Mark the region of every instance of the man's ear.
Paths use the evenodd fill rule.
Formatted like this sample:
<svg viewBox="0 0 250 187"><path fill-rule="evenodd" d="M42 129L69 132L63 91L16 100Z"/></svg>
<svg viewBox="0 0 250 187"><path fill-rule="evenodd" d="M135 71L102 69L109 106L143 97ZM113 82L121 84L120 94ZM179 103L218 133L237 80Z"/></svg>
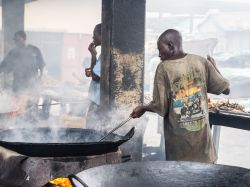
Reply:
<svg viewBox="0 0 250 187"><path fill-rule="evenodd" d="M173 42L169 41L168 44L168 46L170 50L174 50L174 46Z"/></svg>
<svg viewBox="0 0 250 187"><path fill-rule="evenodd" d="M172 57L175 53L175 50L174 45L170 40L168 44L168 45L170 52L170 53Z"/></svg>

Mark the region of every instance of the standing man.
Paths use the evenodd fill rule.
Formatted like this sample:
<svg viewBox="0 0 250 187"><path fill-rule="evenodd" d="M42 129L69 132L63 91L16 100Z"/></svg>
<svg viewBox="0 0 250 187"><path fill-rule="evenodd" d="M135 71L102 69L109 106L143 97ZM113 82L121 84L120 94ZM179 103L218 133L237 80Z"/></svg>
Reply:
<svg viewBox="0 0 250 187"><path fill-rule="evenodd" d="M27 45L26 42L26 33L23 31L17 31L14 36L14 39L16 47L9 52L0 65L0 72L11 73L13 73L13 82L12 89L13 87L13 92L17 94L21 94L27 92L31 92L35 91L38 83L38 80L42 77L45 64L41 53L39 49L36 47L32 45Z"/></svg>
<svg viewBox="0 0 250 187"><path fill-rule="evenodd" d="M45 65L42 55L39 49L35 46L26 44L26 33L23 31L17 31L14 36L14 40L16 45L16 47L9 52L0 65L0 72L9 73L13 73L13 78L12 89L15 96L15 101L16 105L20 107L20 109L25 111L26 116L27 120L33 122L37 122L36 118L38 111L37 105L39 100L39 94L38 90L40 80L43 74L43 70Z"/></svg>
<svg viewBox="0 0 250 187"><path fill-rule="evenodd" d="M100 104L100 86L101 66L101 56L100 52L98 55L96 48L101 45L101 24L97 24L94 29L93 34L93 42L91 42L88 48L89 51L91 55L91 63L90 68L86 68L85 71L86 76L92 78L89 89L88 98L89 96L90 103L86 119L86 124L87 128L96 128L98 124L98 123L101 119Z"/></svg>
<svg viewBox="0 0 250 187"><path fill-rule="evenodd" d="M177 160L192 161L212 163L217 160L217 156L211 137L208 114L209 114L207 102L207 93L218 94L229 94L229 83L218 71L214 63L202 57L196 55L184 53L182 47L182 36L177 30L169 29L162 33L159 38L157 43L159 52L159 56L162 62L158 65L155 76L153 95L153 100L148 106L138 106L131 112L131 117L136 118L141 117L146 111L155 112L164 117L164 130L166 153L166 160Z"/></svg>

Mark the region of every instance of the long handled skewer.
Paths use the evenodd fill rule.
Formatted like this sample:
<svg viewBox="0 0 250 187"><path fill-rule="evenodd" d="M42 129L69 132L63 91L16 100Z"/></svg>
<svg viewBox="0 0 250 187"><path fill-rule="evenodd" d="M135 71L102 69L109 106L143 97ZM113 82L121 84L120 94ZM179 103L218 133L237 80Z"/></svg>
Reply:
<svg viewBox="0 0 250 187"><path fill-rule="evenodd" d="M100 142L110 135L112 133L118 129L126 123L131 119L133 118L131 117L128 118L124 121L122 122L117 126L109 132L103 137L97 142Z"/></svg>

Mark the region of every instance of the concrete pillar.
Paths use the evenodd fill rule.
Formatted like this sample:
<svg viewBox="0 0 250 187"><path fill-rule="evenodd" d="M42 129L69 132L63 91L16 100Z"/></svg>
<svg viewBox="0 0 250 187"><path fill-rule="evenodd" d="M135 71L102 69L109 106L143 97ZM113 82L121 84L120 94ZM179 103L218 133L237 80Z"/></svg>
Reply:
<svg viewBox="0 0 250 187"><path fill-rule="evenodd" d="M102 74L101 85L102 89L101 96L102 105L116 106L127 105L129 106L138 104L143 102L143 80L144 58L145 21L145 0L104 0L102 8L102 21L103 25L102 36Z"/></svg>
<svg viewBox="0 0 250 187"><path fill-rule="evenodd" d="M14 43L13 38L15 32L19 30L24 30L24 7L25 1L23 0L2 0L2 18L3 38L3 52L5 56L11 48L12 49L14 47Z"/></svg>
<svg viewBox="0 0 250 187"><path fill-rule="evenodd" d="M104 110L113 108L112 117L113 118L117 117L117 123L118 123L128 118L133 107L137 105L142 104L143 100L144 49L145 35L145 0L102 0L102 47L101 92L101 106ZM133 138L133 139L126 143L122 149L123 154L132 154L132 160L141 160L142 152L142 139L145 128L145 119L140 119L140 124L134 120L129 121L124 127L124 133L129 130L131 126L136 126L136 133Z"/></svg>

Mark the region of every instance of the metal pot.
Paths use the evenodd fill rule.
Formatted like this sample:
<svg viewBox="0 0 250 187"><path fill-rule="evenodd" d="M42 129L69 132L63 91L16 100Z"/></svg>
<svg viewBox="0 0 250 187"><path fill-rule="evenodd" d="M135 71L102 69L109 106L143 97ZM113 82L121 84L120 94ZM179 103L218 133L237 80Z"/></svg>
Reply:
<svg viewBox="0 0 250 187"><path fill-rule="evenodd" d="M74 179L73 180L74 185L78 187L86 186L93 187L141 187L164 187L168 186L173 187L183 186L202 187L206 186L245 187L250 185L250 170L244 168L213 164L208 164L192 162L163 161L162 161L153 161L149 162L134 162L110 165L101 166L85 170L76 175L81 179L81 183Z"/></svg>

